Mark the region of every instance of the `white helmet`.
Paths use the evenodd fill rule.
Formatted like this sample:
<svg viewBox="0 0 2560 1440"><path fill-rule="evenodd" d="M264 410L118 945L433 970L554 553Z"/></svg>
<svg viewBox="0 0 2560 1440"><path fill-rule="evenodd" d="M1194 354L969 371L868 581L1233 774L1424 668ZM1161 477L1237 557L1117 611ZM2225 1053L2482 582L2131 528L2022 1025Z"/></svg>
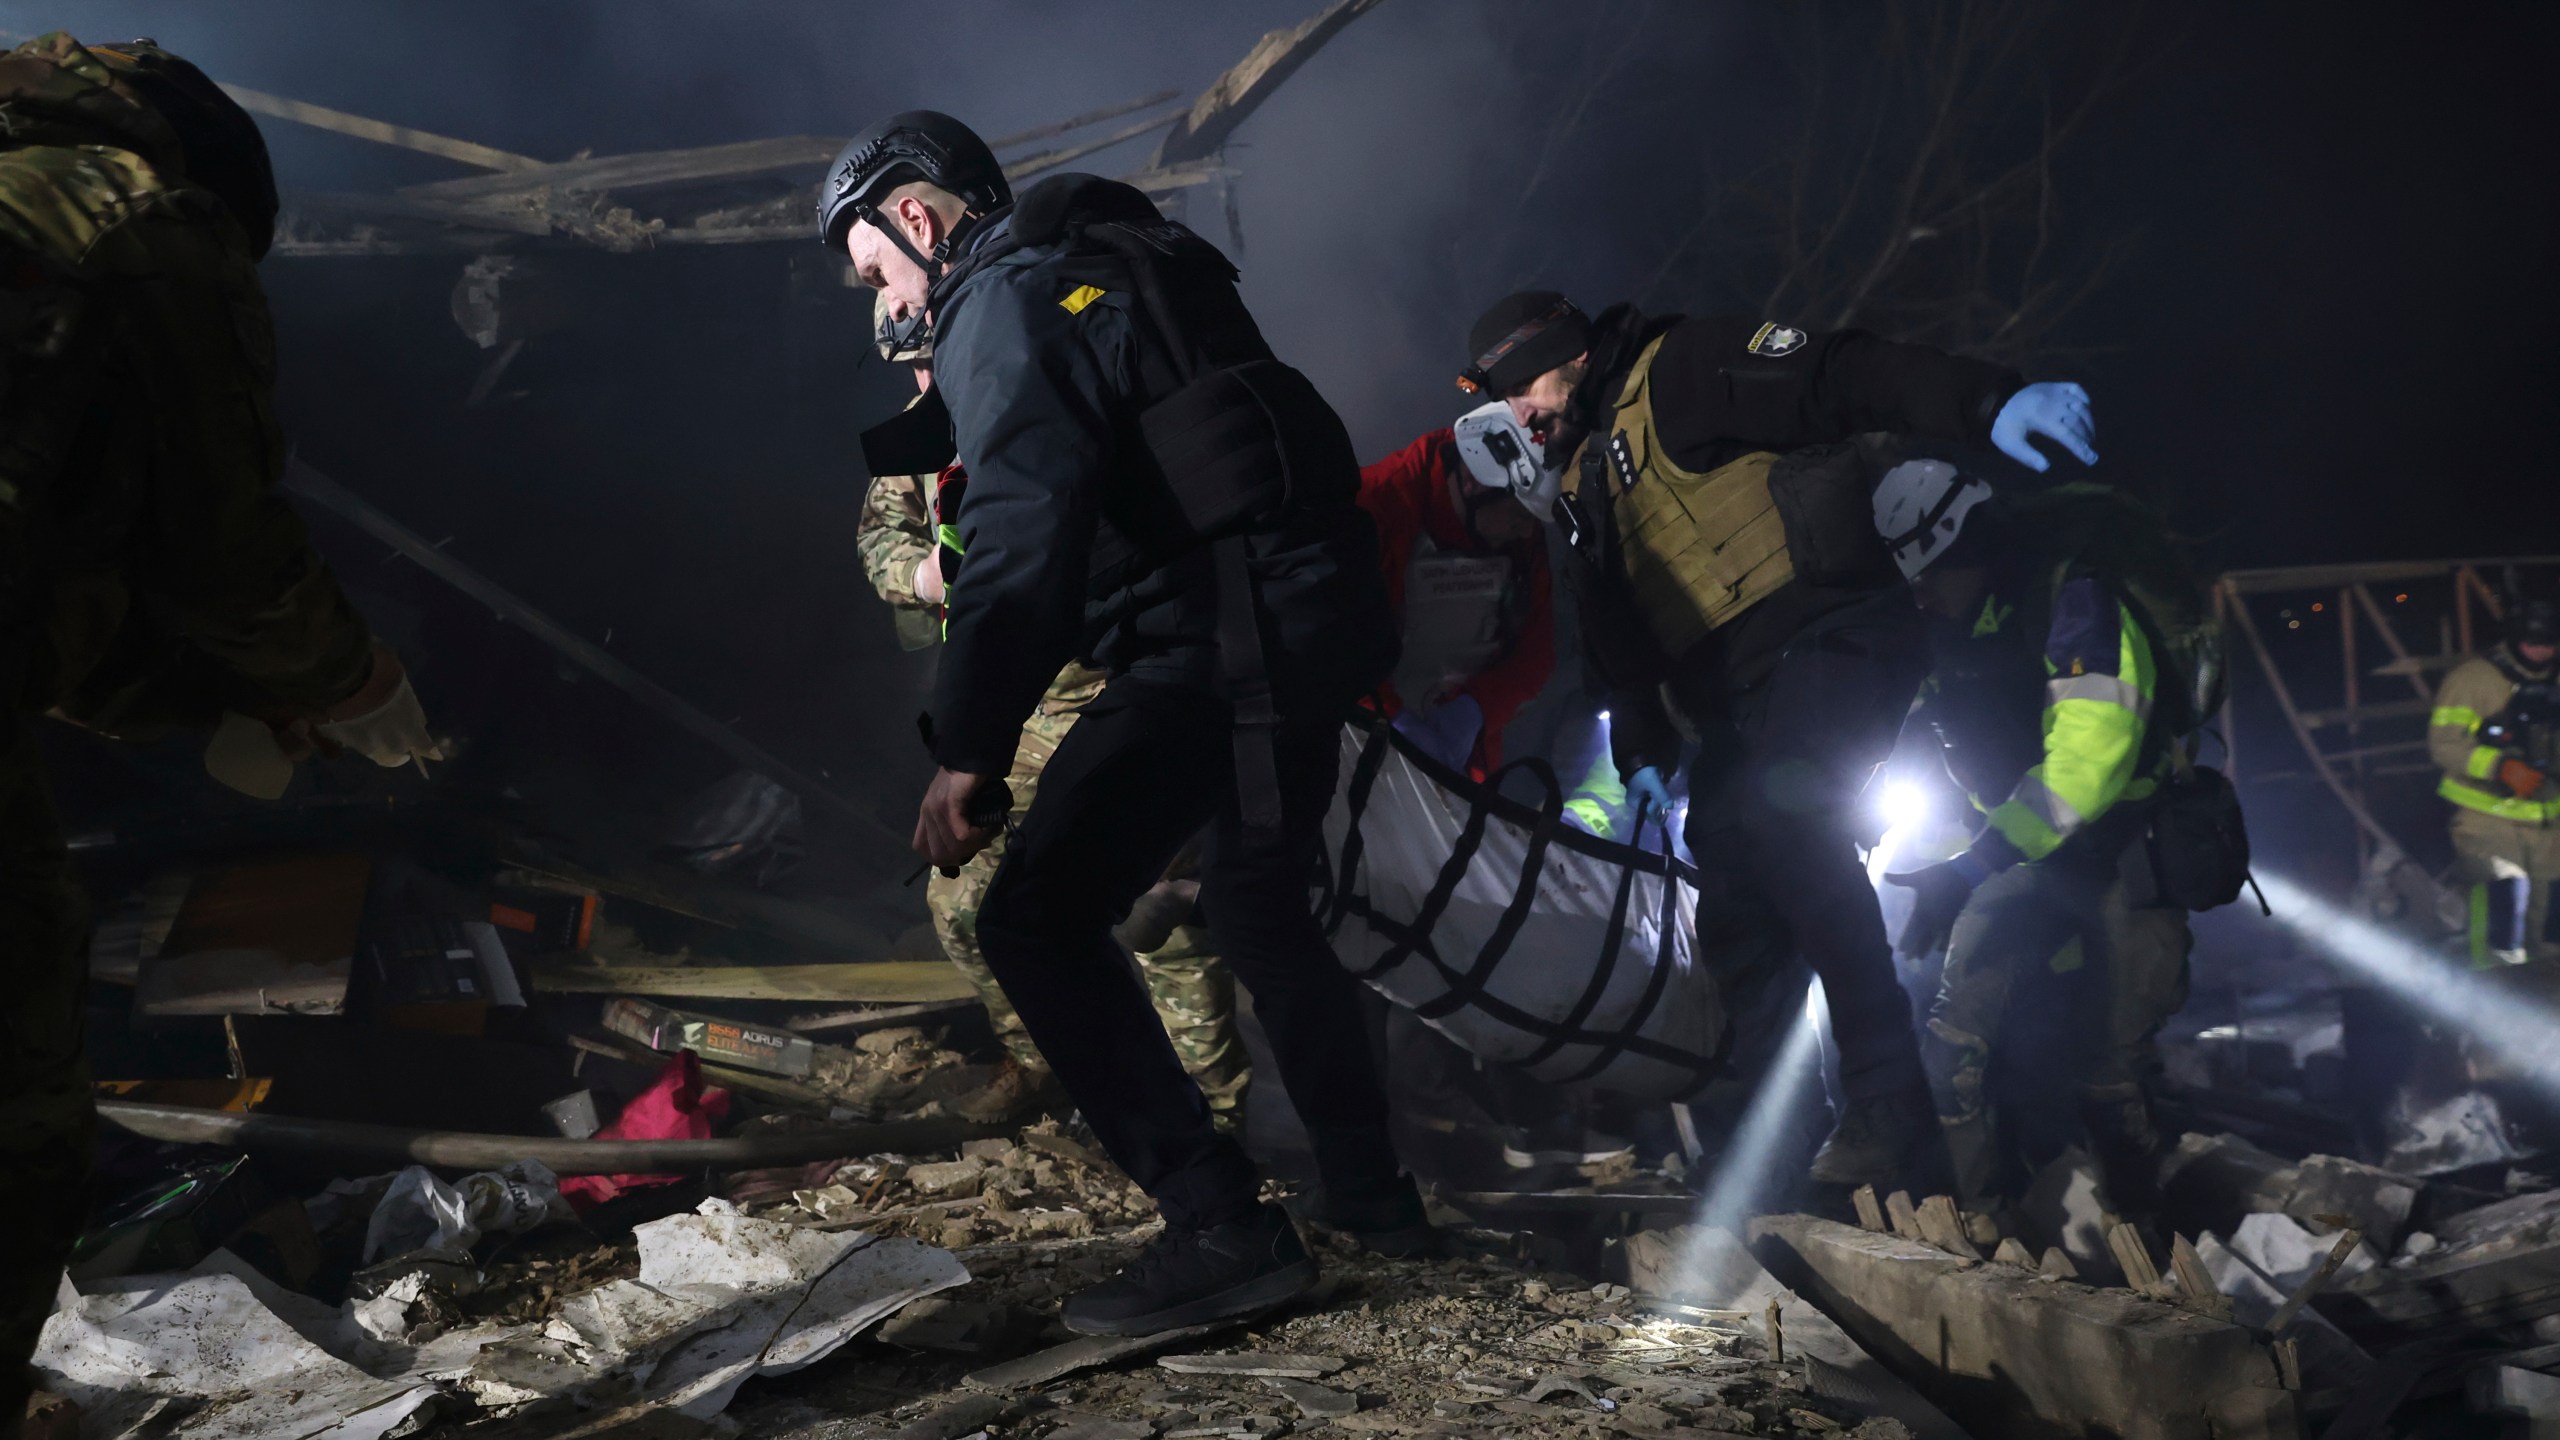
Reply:
<svg viewBox="0 0 2560 1440"><path fill-rule="evenodd" d="M1535 517L1547 522L1560 489L1560 476L1546 466L1543 446L1519 424L1506 401L1495 400L1463 414L1453 425L1457 449L1471 480L1486 489L1509 490Z"/></svg>
<svg viewBox="0 0 2560 1440"><path fill-rule="evenodd" d="M1913 459L1887 470L1872 498L1875 527L1907 580L1915 578L1956 542L1968 512L1993 496L1989 484L1966 477L1948 462L1934 459Z"/></svg>

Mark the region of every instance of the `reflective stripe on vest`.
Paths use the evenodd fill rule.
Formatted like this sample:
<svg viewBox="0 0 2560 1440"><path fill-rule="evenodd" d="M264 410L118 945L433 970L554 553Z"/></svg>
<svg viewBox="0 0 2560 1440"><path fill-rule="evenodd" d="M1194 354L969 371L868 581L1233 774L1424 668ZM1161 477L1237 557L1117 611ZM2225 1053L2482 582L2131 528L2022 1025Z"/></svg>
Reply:
<svg viewBox="0 0 2560 1440"><path fill-rule="evenodd" d="M1504 600L1512 580L1512 562L1504 555L1476 556L1438 550L1426 539L1417 539L1407 574L1403 599L1403 652L1392 678L1397 694L1408 707L1433 705L1447 690L1479 674L1500 659L1510 639L1504 633Z"/></svg>
<svg viewBox="0 0 2560 1440"><path fill-rule="evenodd" d="M2528 800L2517 796L2495 794L2447 775L2438 785L2439 796L2465 808L2503 819L2535 825L2547 825L2560 818L2560 799L2544 800Z"/></svg>
<svg viewBox="0 0 2560 1440"><path fill-rule="evenodd" d="M1660 441L1649 380L1662 340L1657 339L1642 350L1621 389L1611 434L1585 442L1602 445L1620 548L1637 607L1664 653L1675 658L1794 577L1781 518L1770 497L1768 477L1776 455L1756 451L1703 474L1685 470L1671 460ZM1579 463L1566 467L1564 489L1577 494L1583 476Z"/></svg>

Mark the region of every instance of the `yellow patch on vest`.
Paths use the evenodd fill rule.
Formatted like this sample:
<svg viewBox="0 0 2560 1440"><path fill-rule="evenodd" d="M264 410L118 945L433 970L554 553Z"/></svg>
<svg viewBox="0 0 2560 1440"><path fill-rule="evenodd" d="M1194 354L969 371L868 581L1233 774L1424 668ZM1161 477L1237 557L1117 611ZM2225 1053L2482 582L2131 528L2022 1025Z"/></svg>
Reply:
<svg viewBox="0 0 2560 1440"><path fill-rule="evenodd" d="M1107 292L1095 286L1085 285L1078 288L1060 301L1060 306L1071 314L1078 314L1096 300L1102 298Z"/></svg>

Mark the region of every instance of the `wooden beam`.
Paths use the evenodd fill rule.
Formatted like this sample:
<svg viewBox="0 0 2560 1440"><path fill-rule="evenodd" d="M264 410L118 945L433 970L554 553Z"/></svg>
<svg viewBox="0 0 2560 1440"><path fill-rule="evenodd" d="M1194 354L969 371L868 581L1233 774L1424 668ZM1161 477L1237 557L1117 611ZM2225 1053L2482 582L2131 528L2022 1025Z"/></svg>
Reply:
<svg viewBox="0 0 2560 1440"><path fill-rule="evenodd" d="M484 231L539 236L552 233L549 221L522 209L468 208L403 195L350 192L292 192L284 198L283 208L288 215L302 217L327 217L359 222L391 222L412 221Z"/></svg>
<svg viewBox="0 0 2560 1440"><path fill-rule="evenodd" d="M1004 165L1004 174L1009 182L1056 167L1172 124L1182 117L1177 114L1169 114L1131 125L1093 140L1055 150L1041 152Z"/></svg>
<svg viewBox="0 0 2560 1440"><path fill-rule="evenodd" d="M429 154L486 170L505 172L540 169L548 162L471 142L385 122L244 87L226 84L221 87L247 111L339 134Z"/></svg>
<svg viewBox="0 0 2560 1440"><path fill-rule="evenodd" d="M602 193L784 173L814 172L831 160L843 142L837 137L793 136L663 151L640 152L539 165L530 169L405 187L398 193L412 198L450 202L474 202L522 194L543 188Z"/></svg>
<svg viewBox="0 0 2560 1440"><path fill-rule="evenodd" d="M1161 91L1129 101L1121 102L1066 119L988 140L989 149L1000 150L1049 138L1180 98L1183 92L1177 88Z"/></svg>
<svg viewBox="0 0 2560 1440"><path fill-rule="evenodd" d="M1294 29L1269 31L1246 57L1207 88L1161 144L1151 164L1154 169L1214 154L1249 116L1310 57L1345 26L1377 6L1382 0L1338 0Z"/></svg>
<svg viewBox="0 0 2560 1440"><path fill-rule="evenodd" d="M615 994L676 998L835 1003L913 1004L970 999L977 994L966 977L945 961L920 961L748 966L599 966L566 959L537 960L532 975L534 989L546 993Z"/></svg>

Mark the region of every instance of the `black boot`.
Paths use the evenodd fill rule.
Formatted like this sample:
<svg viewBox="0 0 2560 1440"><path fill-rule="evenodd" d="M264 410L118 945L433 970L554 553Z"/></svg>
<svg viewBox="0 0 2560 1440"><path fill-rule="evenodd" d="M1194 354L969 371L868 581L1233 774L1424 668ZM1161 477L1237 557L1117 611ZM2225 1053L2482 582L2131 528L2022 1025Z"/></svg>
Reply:
<svg viewBox="0 0 2560 1440"><path fill-rule="evenodd" d="M1317 1217L1323 1225L1349 1235L1364 1251L1391 1259L1429 1258L1441 1254L1445 1237L1428 1220L1417 1186L1409 1175L1399 1173L1390 1182L1356 1191L1327 1188Z"/></svg>
<svg viewBox="0 0 2560 1440"><path fill-rule="evenodd" d="M1924 1089L1846 1103L1832 1132L1810 1163L1810 1177L1816 1184L1850 1187L1872 1183L1880 1192L1896 1186L1931 1149L1940 1132L1935 1106Z"/></svg>
<svg viewBox="0 0 2560 1440"><path fill-rule="evenodd" d="M1284 1211L1264 1204L1239 1220L1203 1229L1165 1230L1116 1276L1070 1295L1061 1310L1061 1321L1071 1330L1086 1335L1140 1336L1259 1313L1300 1295L1316 1284L1318 1270Z"/></svg>

